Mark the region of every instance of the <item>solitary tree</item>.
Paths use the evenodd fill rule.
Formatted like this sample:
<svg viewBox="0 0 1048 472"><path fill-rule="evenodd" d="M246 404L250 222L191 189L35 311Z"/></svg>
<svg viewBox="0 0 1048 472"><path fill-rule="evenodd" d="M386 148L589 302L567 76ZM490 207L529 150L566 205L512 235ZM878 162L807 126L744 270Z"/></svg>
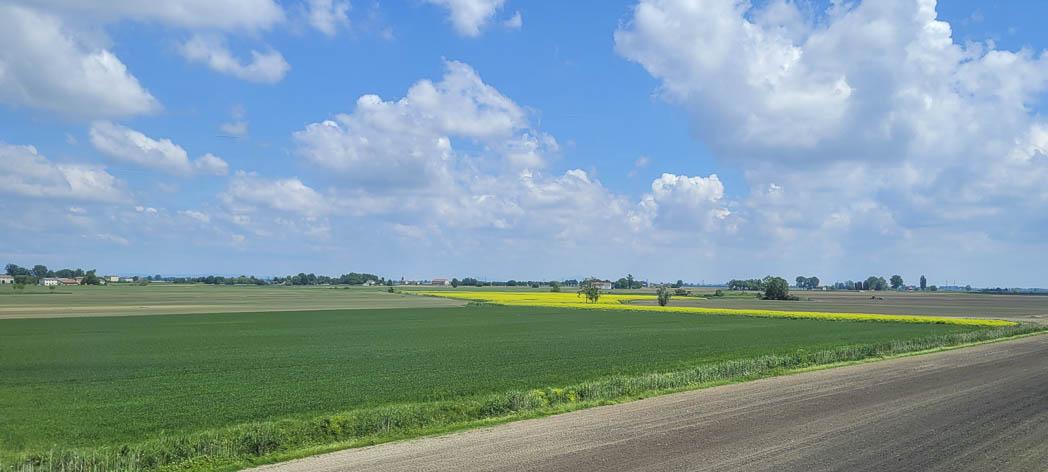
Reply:
<svg viewBox="0 0 1048 472"><path fill-rule="evenodd" d="M678 279L678 281L674 284L673 288L679 288L683 287L684 283L682 279Z"/></svg>
<svg viewBox="0 0 1048 472"><path fill-rule="evenodd" d="M893 275L890 279L891 288L898 290L904 285L904 281L900 275Z"/></svg>
<svg viewBox="0 0 1048 472"><path fill-rule="evenodd" d="M666 306L671 297L670 289L665 285L660 285L657 289L656 293L657 297L658 304L661 306Z"/></svg>
<svg viewBox="0 0 1048 472"><path fill-rule="evenodd" d="M453 278L450 283L453 288L457 288L460 284L460 282L457 278Z"/></svg>
<svg viewBox="0 0 1048 472"><path fill-rule="evenodd" d="M598 281L593 278L588 278L579 284L579 287L577 292L577 296L585 296L587 302L596 303L600 296L600 290L596 283Z"/></svg>
<svg viewBox="0 0 1048 472"><path fill-rule="evenodd" d="M634 287L634 278L632 274L628 274L627 277L627 287L625 288L631 289L635 288Z"/></svg>
<svg viewBox="0 0 1048 472"><path fill-rule="evenodd" d="M766 288L765 290L764 299L771 300L789 300L789 285L787 281L779 277L771 277L766 279Z"/></svg>
<svg viewBox="0 0 1048 472"><path fill-rule="evenodd" d="M927 289L927 280L925 276L921 274L919 285L920 283L920 289L923 291Z"/></svg>
<svg viewBox="0 0 1048 472"><path fill-rule="evenodd" d="M551 281L550 284L550 292L557 293L561 292L561 283L556 281Z"/></svg>

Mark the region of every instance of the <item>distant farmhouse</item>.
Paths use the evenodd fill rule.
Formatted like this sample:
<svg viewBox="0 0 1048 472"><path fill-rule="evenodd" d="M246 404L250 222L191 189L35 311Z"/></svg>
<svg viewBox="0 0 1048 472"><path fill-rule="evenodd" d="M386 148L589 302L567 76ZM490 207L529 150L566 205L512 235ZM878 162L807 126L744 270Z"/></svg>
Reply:
<svg viewBox="0 0 1048 472"><path fill-rule="evenodd" d="M610 290L614 287L613 286L612 282L607 280L603 280L599 281L595 281L594 284L598 289L603 290Z"/></svg>
<svg viewBox="0 0 1048 472"><path fill-rule="evenodd" d="M46 286L67 286L80 285L84 277L68 278L49 278L42 278L39 285Z"/></svg>
<svg viewBox="0 0 1048 472"><path fill-rule="evenodd" d="M14 282L14 277L10 275L9 275L4 274L0 275L0 285L9 284L13 284Z"/></svg>
<svg viewBox="0 0 1048 472"><path fill-rule="evenodd" d="M430 281L430 285L441 286L446 286L451 285L450 281L446 279L441 278L437 278Z"/></svg>

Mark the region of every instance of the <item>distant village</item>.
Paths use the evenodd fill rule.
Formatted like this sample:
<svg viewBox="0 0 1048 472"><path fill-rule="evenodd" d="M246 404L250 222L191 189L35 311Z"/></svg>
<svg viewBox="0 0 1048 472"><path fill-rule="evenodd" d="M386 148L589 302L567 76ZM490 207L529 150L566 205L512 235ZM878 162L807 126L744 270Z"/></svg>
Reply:
<svg viewBox="0 0 1048 472"><path fill-rule="evenodd" d="M27 284L35 284L43 286L62 286L85 285L86 276L62 277L43 277L41 278L29 277L23 281L17 276L6 274L0 274L0 285L14 284L18 283ZM98 283L93 285L104 285L108 283L133 283L138 281L136 277L128 277L108 276L97 277Z"/></svg>

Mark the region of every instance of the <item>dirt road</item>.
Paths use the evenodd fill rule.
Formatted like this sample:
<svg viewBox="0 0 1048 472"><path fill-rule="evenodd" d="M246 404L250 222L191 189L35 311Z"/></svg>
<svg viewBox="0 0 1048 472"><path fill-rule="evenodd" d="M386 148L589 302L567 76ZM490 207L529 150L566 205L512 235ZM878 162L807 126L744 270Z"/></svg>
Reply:
<svg viewBox="0 0 1048 472"><path fill-rule="evenodd" d="M671 395L450 435L338 452L260 468L270 472L367 470L372 471L484 470L623 471L706 470L729 471L783 470L916 471L1048 471L1048 334L958 350L800 374Z"/></svg>

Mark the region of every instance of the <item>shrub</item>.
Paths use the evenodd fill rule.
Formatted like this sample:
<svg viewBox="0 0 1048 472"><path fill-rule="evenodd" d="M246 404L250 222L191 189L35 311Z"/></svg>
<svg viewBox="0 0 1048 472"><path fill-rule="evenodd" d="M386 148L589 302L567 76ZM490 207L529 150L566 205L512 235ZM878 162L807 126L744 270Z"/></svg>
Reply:
<svg viewBox="0 0 1048 472"><path fill-rule="evenodd" d="M657 301L660 306L666 306L671 297L670 291L668 287L664 285L660 285L656 292L657 297Z"/></svg>

